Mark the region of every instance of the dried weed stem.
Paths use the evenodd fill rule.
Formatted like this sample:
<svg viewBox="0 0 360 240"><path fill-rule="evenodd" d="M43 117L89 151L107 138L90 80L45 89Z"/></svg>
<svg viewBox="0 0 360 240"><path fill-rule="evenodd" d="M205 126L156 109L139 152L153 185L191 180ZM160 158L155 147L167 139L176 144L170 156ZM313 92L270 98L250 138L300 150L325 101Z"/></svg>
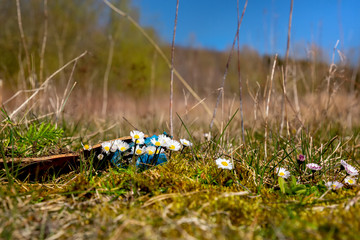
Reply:
<svg viewBox="0 0 360 240"><path fill-rule="evenodd" d="M48 19L47 2L49 1L45 0L44 1L44 33L41 50L40 57L40 59L39 82L42 83L44 74L44 58L46 46L47 41L48 29Z"/></svg>
<svg viewBox="0 0 360 240"><path fill-rule="evenodd" d="M241 121L242 139L243 143L245 143L244 123L243 113L242 90L242 82L240 68L240 51L239 36L239 32L242 21L245 13L248 1L249 0L246 0L241 17L240 19L239 10L239 0L237 2L238 26L237 24L237 46L238 64L238 70L239 88L239 92L240 110Z"/></svg>
<svg viewBox="0 0 360 240"><path fill-rule="evenodd" d="M106 69L104 76L103 96L102 112L102 116L105 116L106 114L108 98L108 83L110 71L112 63L114 48L114 42L111 36L110 37L110 43L109 54Z"/></svg>
<svg viewBox="0 0 360 240"><path fill-rule="evenodd" d="M47 85L50 80L56 75L68 66L74 62L76 62L81 58L87 54L87 51L84 52L77 57L73 59L64 65L47 78L37 90L24 102L16 109L9 115L10 120L11 119L17 115L20 111L21 110L37 95L42 89L46 88Z"/></svg>
<svg viewBox="0 0 360 240"><path fill-rule="evenodd" d="M282 119L280 129L280 136L281 134L284 126L285 118L287 123L287 120L286 105L285 100L287 95L286 91L287 81L288 63L289 55L290 44L291 30L292 19L293 7L293 0L291 0L288 28L287 41L286 53L285 60L285 66L283 80L283 88L282 107Z"/></svg>
<svg viewBox="0 0 360 240"><path fill-rule="evenodd" d="M174 61L175 43L176 30L177 24L178 12L179 4L179 0L177 0L176 9L175 19L174 24L173 35L171 53L171 64L170 71L171 69L170 86L170 104L169 115L170 131L170 135L173 136L173 91L174 73Z"/></svg>
<svg viewBox="0 0 360 240"><path fill-rule="evenodd" d="M264 147L265 159L267 159L267 147L268 129L268 123L269 109L271 94L272 90L272 86L275 70L276 63L277 59L277 53L274 58L274 60L271 74L269 88L267 96L267 100L265 116L265 136Z"/></svg>

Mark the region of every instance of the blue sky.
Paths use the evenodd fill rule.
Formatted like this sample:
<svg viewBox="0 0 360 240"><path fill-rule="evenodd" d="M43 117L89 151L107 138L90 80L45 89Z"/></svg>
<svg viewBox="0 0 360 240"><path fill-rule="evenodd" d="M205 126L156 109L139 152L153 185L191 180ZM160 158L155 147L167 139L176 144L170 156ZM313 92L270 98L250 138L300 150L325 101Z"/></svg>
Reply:
<svg viewBox="0 0 360 240"><path fill-rule="evenodd" d="M300 57L305 57L311 43L319 46L330 56L336 41L340 40L338 48L347 54L349 58L355 59L353 55L359 56L360 46L360 0L294 0L293 18L291 36L291 54ZM176 44L184 46L200 47L219 50L225 50L230 48L236 31L237 19L236 0L180 0L177 31L176 36ZM249 0L247 8L240 31L240 45L247 45L261 53L284 55L286 47L287 30L290 7L290 0ZM164 42L171 43L175 16L176 0L133 0L133 5L140 10L140 25L154 27ZM242 10L245 0L240 0L240 13Z"/></svg>

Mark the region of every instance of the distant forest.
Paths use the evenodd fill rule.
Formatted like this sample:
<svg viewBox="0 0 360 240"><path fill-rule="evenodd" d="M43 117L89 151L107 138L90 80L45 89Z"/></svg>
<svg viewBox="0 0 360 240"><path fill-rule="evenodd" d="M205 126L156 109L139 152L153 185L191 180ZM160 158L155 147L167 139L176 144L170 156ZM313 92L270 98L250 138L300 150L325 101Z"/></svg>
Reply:
<svg viewBox="0 0 360 240"><path fill-rule="evenodd" d="M83 52L88 51L87 55L79 61L74 72L74 78L78 83L77 88L96 93L99 88L103 86L104 76L111 56L111 64L108 78L110 91L139 96L168 90L170 71L167 65L145 38L127 19L116 14L101 1L95 0L77 0L67 1L53 0L47 1L41 0L19 1L20 6L17 7L17 1L0 0L0 20L1 24L0 37L0 77L4 82L4 89L9 92L14 92L19 89L27 89L39 87L48 76L69 61ZM208 96L217 92L223 77L230 50L221 52L205 49L199 49L176 47L175 54L175 67L198 94ZM336 69L329 70L329 64L324 62L321 50L314 46L307 59L299 60L290 59L289 76L289 82L297 82L299 94L321 91L326 84L325 80L330 71L335 70L333 84L342 85L344 90L353 90L359 86L359 68L349 67L346 62L337 64ZM241 75L245 89L255 89L259 86L265 86L271 70L273 56L261 56L253 49L243 46L241 50L240 67ZM225 92L237 94L239 90L236 54L234 54L229 70ZM138 20L141 13L137 9L131 8L131 0L113 0L113 4L136 20ZM170 58L170 46L162 42L155 30L148 27L144 29ZM56 77L55 85L66 86L68 74L73 70L68 68ZM283 62L279 57L275 80L281 83ZM183 95L181 83L177 83L176 94ZM281 84L276 85L279 89Z"/></svg>

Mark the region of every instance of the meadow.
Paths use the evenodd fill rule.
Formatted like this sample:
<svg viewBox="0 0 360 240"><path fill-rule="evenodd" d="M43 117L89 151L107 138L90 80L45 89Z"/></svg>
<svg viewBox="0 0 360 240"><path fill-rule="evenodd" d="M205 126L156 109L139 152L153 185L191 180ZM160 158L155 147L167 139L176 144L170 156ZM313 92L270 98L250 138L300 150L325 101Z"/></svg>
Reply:
<svg viewBox="0 0 360 240"><path fill-rule="evenodd" d="M127 1L120 1L113 5L107 31L112 31L111 38L104 38L101 27L96 27L98 12L94 12L95 0L88 6L81 3L48 2L46 0L0 4L0 20L10 16L17 17L17 22L8 22L3 26L7 31L0 32L0 49L4 49L0 74L2 87L0 169L0 239L356 239L360 236L358 168L360 150L359 67L349 64L335 45L331 61L324 60L320 50L314 46L308 59L297 59L285 56L261 56L249 48L235 49L230 62L231 51L223 52L175 47L175 63L171 65L171 47L160 43L152 29L144 29L137 25L137 18L121 17L124 12L136 17L137 12L131 10ZM30 170L35 161L21 165L22 161L60 154L76 154L77 158L64 171L58 166L40 173ZM169 118L170 102L169 98L171 68L174 74L173 118ZM77 19L68 18L57 10L63 8ZM34 18L41 11L50 18ZM125 141L113 141L126 136Z"/></svg>

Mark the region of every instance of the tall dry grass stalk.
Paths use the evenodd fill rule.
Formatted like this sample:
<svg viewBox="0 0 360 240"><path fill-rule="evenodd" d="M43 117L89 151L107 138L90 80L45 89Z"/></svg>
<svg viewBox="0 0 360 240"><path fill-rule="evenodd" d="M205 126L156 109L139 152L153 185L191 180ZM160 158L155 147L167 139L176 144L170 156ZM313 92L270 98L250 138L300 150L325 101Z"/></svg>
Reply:
<svg viewBox="0 0 360 240"><path fill-rule="evenodd" d="M155 103L154 105L155 93L155 83L156 69L156 65L158 53L155 51L153 55L153 57L151 65L150 83L150 104L152 111L155 111L156 107Z"/></svg>
<svg viewBox="0 0 360 240"><path fill-rule="evenodd" d="M73 78L74 73L77 65L77 61L79 60L76 60L73 65L71 73L68 80L67 85L64 91L62 99L56 110L56 124L58 120L59 120L61 112L63 111L68 100L70 95L77 83L75 82L71 85Z"/></svg>
<svg viewBox="0 0 360 240"><path fill-rule="evenodd" d="M170 86L170 102L169 117L170 131L170 135L173 136L173 91L174 73L174 61L175 43L176 30L177 24L178 12L179 4L179 0L177 0L176 8L176 12L175 16L173 34L172 44L171 53L171 66L170 71L171 69Z"/></svg>
<svg viewBox="0 0 360 240"><path fill-rule="evenodd" d="M108 99L108 84L109 76L111 68L113 58L114 46L114 42L111 36L110 37L110 43L109 54L106 69L104 76L103 96L102 114L102 117L106 115Z"/></svg>
<svg viewBox="0 0 360 240"><path fill-rule="evenodd" d="M241 19L241 20L239 20L236 33L233 42L232 47L229 54L226 65L224 73L220 87L218 88L219 92L215 106L212 114L212 118L210 124L210 130L211 132L214 122L216 122L216 117L217 109L221 99L222 99L224 94L225 80L226 80L230 64L232 58L232 54L236 43L238 39L238 36L240 28L241 22L245 12L247 4L247 1L246 1Z"/></svg>
<svg viewBox="0 0 360 240"><path fill-rule="evenodd" d="M44 0L44 32L42 44L41 48L40 59L39 75L39 79L40 85L43 81L44 71L44 59L46 46L47 42L48 28L48 19L47 0Z"/></svg>
<svg viewBox="0 0 360 240"><path fill-rule="evenodd" d="M28 50L27 42L26 41L22 23L22 19L20 1L18 0L16 0L17 14L17 18L20 35L21 39L25 54L26 59L26 63L29 77L31 76L31 63L30 56ZM35 88L35 85L32 81L31 83L33 88Z"/></svg>
<svg viewBox="0 0 360 240"><path fill-rule="evenodd" d="M294 0L291 0L290 10L289 17L288 30L287 39L287 43L285 59L285 67L283 77L283 87L282 108L282 118L280 128L280 134L281 136L282 132L284 126L285 120L287 124L287 131L288 129L287 117L286 102L287 95L286 92L287 81L288 71L288 67L289 51L290 47L291 29L292 22L293 4Z"/></svg>
<svg viewBox="0 0 360 240"><path fill-rule="evenodd" d="M267 159L267 147L268 129L268 125L269 109L271 96L272 90L272 86L275 70L276 63L277 59L277 53L274 58L273 65L271 73L269 86L268 90L266 106L265 117L265 134L264 149L265 159Z"/></svg>
<svg viewBox="0 0 360 240"><path fill-rule="evenodd" d="M213 112L212 117L209 128L211 132L213 125L216 120L215 118L216 118L217 109L220 102L221 97L223 96L225 81L227 76L230 63L232 56L233 49L236 41L236 35L233 43L232 48L228 57L227 63L226 64L225 71L222 80L221 86L218 88L219 92L216 102Z"/></svg>
<svg viewBox="0 0 360 240"><path fill-rule="evenodd" d="M332 62L329 68L327 78L326 76L327 86L327 95L328 93L327 99L326 112L327 112L330 106L331 96L332 95L331 88L331 79L333 79L335 75L335 73L337 69L337 67L334 61L335 60L335 56L336 50L338 46L339 42L339 40L338 39L333 49L332 60Z"/></svg>
<svg viewBox="0 0 360 240"><path fill-rule="evenodd" d="M292 73L293 77L293 81L294 79L293 85L294 101L295 106L295 110L300 113L300 108L298 96L297 83L298 79L297 74L297 69L295 64L293 67L293 72L292 70L293 74ZM301 119L301 116L300 117Z"/></svg>
<svg viewBox="0 0 360 240"><path fill-rule="evenodd" d="M242 142L245 143L244 123L243 110L242 91L242 81L240 67L240 47L239 32L240 28L246 9L248 1L249 0L246 0L241 17L240 19L239 8L239 0L237 0L237 13L238 17L237 32L237 46L238 66L238 70L239 90L239 96L240 106L241 126L242 138Z"/></svg>

